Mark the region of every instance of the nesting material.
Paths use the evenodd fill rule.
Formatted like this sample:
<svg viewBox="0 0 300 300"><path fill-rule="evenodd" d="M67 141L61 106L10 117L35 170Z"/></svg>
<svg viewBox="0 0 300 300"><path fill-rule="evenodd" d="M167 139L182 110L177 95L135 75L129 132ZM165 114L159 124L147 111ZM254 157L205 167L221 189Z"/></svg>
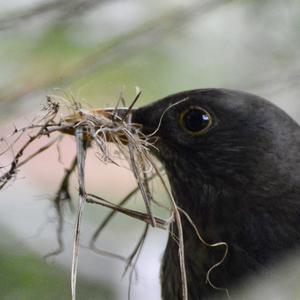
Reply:
<svg viewBox="0 0 300 300"><path fill-rule="evenodd" d="M65 173L58 190L53 200L58 214L57 236L59 248L45 256L48 257L60 253L63 248L62 232L63 228L63 217L62 210L64 200L71 200L70 191L70 184L69 180L72 173L77 169L77 173L79 196L79 202L76 217L74 234L73 257L71 277L72 287L72 299L76 299L76 282L78 261L81 220L85 204L89 203L104 206L112 209L112 213L105 219L93 235L90 246L93 250L102 254L114 255L100 250L95 247L95 243L101 232L117 211L140 220L146 223L145 230L130 256L126 260L126 270L134 266L138 255L144 242L148 229L149 224L155 227L166 229L173 218L163 220L154 216L151 209L153 201L148 182L153 179L158 170L154 168L150 153L150 148L154 147L140 129L140 125L131 123L131 112L133 104L139 98L139 92L130 108L98 109L90 110L82 107L80 103L55 96L49 96L45 105L38 116L27 126L22 128L15 128L9 137L2 138L2 143L5 147L0 156L12 151L13 158L10 164L1 168L0 185L0 190L6 187L12 180L16 179L21 167L36 156L50 148L60 141L63 135L74 135L76 142L76 154L70 167ZM115 150L112 154L108 143L112 143L118 148L118 152L122 159L127 161L136 179L138 186L123 199L119 205L115 204L96 195L90 194L86 191L85 182L85 168L86 152L89 147L94 147L98 158L105 163L112 163L118 165L115 159ZM131 197L140 191L144 200L146 213L128 209L123 207ZM30 153L30 146L37 140L44 136L49 137L50 142L34 152ZM26 135L27 139L20 147L18 141ZM31 154L25 157L27 152Z"/></svg>
<svg viewBox="0 0 300 300"><path fill-rule="evenodd" d="M73 135L76 141L76 154L69 169L67 169L53 200L58 216L57 238L59 246L57 250L50 253L46 257L60 253L63 248L62 232L63 228L63 203L67 200L71 201L70 190L70 176L77 168L78 194L79 199L74 230L74 237L71 282L72 299L76 300L76 284L82 214L87 203L95 204L107 207L112 210L97 229L93 235L90 246L95 252L121 259L126 262L125 272L131 268L130 283L135 265L147 234L149 225L167 230L172 221L177 227L177 236L173 235L178 243L178 252L181 273L182 299L187 300L188 296L184 249L184 234L181 223L181 217L185 217L192 225L200 241L207 247L225 247L224 255L221 260L211 267L207 274L207 281L213 288L218 289L209 279L210 272L224 261L228 248L226 243L208 244L201 237L196 227L188 215L177 206L163 178L159 169L151 157L150 151L155 148L152 135L144 135L141 130L141 125L132 123L131 118L133 107L140 95L139 91L129 108L119 109L118 105L113 109L96 109L92 110L84 108L80 103L55 96L49 96L45 105L38 116L28 126L21 128L15 128L9 138L1 138L5 149L0 153L0 157L9 152L13 153L13 158L10 164L1 168L0 183L0 190L7 186L17 175L23 165L30 162L33 158L59 142L64 135ZM137 188L130 192L118 205L96 195L91 194L86 190L85 179L85 163L88 147L95 147L97 156L101 161L118 165L113 153L111 153L107 143L114 143L119 151L121 158L127 161L137 181ZM118 212L140 220L145 223L145 229L129 257L125 258L96 248L95 243L101 232L108 224L111 219ZM152 212L152 205L162 205L154 200L148 184L154 177L158 177L170 198L170 207L166 208L170 213L169 218L165 220L155 217ZM133 195L140 191L145 204L145 213L125 208L124 206ZM35 152L30 152L30 147L35 141L44 136L49 137L49 142ZM18 142L22 136L27 136L27 140L22 145L17 147ZM26 151L31 153L25 157Z"/></svg>

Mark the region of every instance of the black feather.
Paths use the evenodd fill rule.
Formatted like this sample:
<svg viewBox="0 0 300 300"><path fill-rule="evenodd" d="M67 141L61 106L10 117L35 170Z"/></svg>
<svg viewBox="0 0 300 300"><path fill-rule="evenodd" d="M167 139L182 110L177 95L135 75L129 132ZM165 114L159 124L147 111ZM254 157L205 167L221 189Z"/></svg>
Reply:
<svg viewBox="0 0 300 300"><path fill-rule="evenodd" d="M229 246L229 252L223 264L212 272L211 281L217 286L228 288L236 286L248 277L264 272L270 272L271 266L285 255L300 245L300 129L298 124L283 111L265 99L243 92L221 89L202 89L183 92L169 96L133 112L132 121L143 125L145 134L154 133L158 138L157 145L158 149L157 156L165 166L176 203L189 214L201 233L208 242L226 242ZM206 283L206 273L222 256L224 249L207 249L197 238L189 223L183 220L189 299L195 300L219 293ZM181 288L177 244L169 237L163 260L161 275L162 289L163 300L181 299ZM212 117L213 123L207 132L196 136L192 135L181 127L179 120L182 112L193 106L198 106L206 110Z"/></svg>

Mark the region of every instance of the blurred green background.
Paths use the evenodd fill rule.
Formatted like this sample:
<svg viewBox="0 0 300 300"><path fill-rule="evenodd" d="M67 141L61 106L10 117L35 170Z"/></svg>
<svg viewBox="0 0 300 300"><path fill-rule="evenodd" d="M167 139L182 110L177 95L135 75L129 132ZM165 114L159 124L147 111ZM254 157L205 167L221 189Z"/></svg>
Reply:
<svg viewBox="0 0 300 300"><path fill-rule="evenodd" d="M6 136L14 123L21 123L39 110L47 95L63 91L94 107L114 106L121 90L129 104L135 94L135 86L140 87L143 93L137 105L141 105L182 90L206 87L221 87L239 89L260 95L274 102L299 121L300 117L300 56L300 0L230 0L188 1L172 0L166 1L126 0L122 1L86 0L12 0L1 3L0 20L0 116L1 134ZM56 224L55 213L49 200L55 191L74 146L70 140L64 147L65 157L64 166L58 163L55 151L43 155L22 171L18 180L0 194L0 299L70 299L69 274L71 257L73 214L66 212L64 233L65 247L64 253L46 262L42 257L56 247L55 232ZM113 259L98 256L83 248L80 253L78 299L127 299L128 278L121 279L124 264ZM159 299L159 265L167 233L152 229L139 264L139 280L134 284L132 299ZM113 200L121 199L135 184L129 172L90 161L90 187ZM125 255L129 253L141 230L141 224L124 217L118 217L104 235L100 247ZM269 284L263 299L300 299L297 285L291 284L300 280L300 268L289 276L283 293L280 284ZM86 245L94 229L108 211L102 208L91 207L86 210L82 244ZM131 203L135 207L142 208L141 199L137 198ZM248 299L259 299L256 294L250 294Z"/></svg>

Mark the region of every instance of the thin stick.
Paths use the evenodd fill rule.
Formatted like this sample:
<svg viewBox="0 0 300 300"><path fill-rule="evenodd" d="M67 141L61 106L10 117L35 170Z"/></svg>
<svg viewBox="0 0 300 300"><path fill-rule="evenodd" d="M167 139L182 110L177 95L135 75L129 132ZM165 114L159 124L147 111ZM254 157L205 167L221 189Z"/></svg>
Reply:
<svg viewBox="0 0 300 300"><path fill-rule="evenodd" d="M14 150L13 151L13 146L17 143L19 139L23 136L24 132L18 132L18 129L15 129L11 135L7 137L13 136L18 133L20 134L9 144L8 142L7 142L5 137L1 137L0 141L3 142L5 142L7 147L1 152L0 151L0 156L2 156L2 155L10 150L12 151L13 155L13 157L15 157Z"/></svg>
<svg viewBox="0 0 300 300"><path fill-rule="evenodd" d="M128 209L121 207L95 195L89 194L87 195L91 196L97 199L97 200L89 198L86 199L86 202L101 205L112 209L122 213L136 219L147 223L151 225L152 224L151 219L149 215L138 211ZM166 229L169 224L169 222L157 217L154 217L157 227L162 229Z"/></svg>
<svg viewBox="0 0 300 300"><path fill-rule="evenodd" d="M122 119L122 121L126 120L127 117L131 112L133 108L133 107L139 98L141 96L142 92L141 90L137 90L137 93L134 99L130 105Z"/></svg>
<svg viewBox="0 0 300 300"><path fill-rule="evenodd" d="M146 224L144 231L139 241L130 258L130 260L129 262L133 265L132 269L130 273L129 279L128 294L128 300L132 299L131 298L131 290L133 278L133 273L136 267L136 264L138 260L142 250L149 227L149 224ZM134 259L134 262L132 264L133 259ZM135 257L135 260L134 258Z"/></svg>
<svg viewBox="0 0 300 300"><path fill-rule="evenodd" d="M113 108L112 120L116 120L117 112L118 106L119 108L119 106L121 102L123 106L127 106L126 105L124 101L123 92L123 88L122 88L119 94L119 96L116 104L114 110Z"/></svg>
<svg viewBox="0 0 300 300"><path fill-rule="evenodd" d="M71 274L71 290L72 300L76 300L76 287L78 264L80 233L82 216L84 208L84 205L86 201L85 180L85 173L84 171L85 167L86 151L86 147L84 139L84 127L81 126L76 128L75 134L77 150L77 165L78 173L79 195L79 200L77 212L77 216L75 224L73 247L72 263Z"/></svg>
<svg viewBox="0 0 300 300"><path fill-rule="evenodd" d="M127 262L127 258L124 256L105 250L101 249L96 248L98 249L93 249L94 252L101 255L116 259L121 260L121 261L126 263ZM87 248L89 248L88 246Z"/></svg>
<svg viewBox="0 0 300 300"><path fill-rule="evenodd" d="M56 112L54 112L52 118L51 118L47 121L45 123L35 135L29 137L27 141L20 149L15 155L10 167L8 171L3 174L0 178L0 190L5 186L14 175L19 166L19 160L28 146L34 141L41 136L47 127L49 123L53 120L56 115Z"/></svg>
<svg viewBox="0 0 300 300"><path fill-rule="evenodd" d="M112 210L106 217L99 226L96 230L93 235L90 243L90 247L93 249L95 249L95 242L99 235L112 218L117 212L116 210ZM139 187L137 187L134 189L125 196L117 205L117 206L121 207L125 205L133 195L137 193L139 191ZM94 195L88 194L88 196L92 196Z"/></svg>
<svg viewBox="0 0 300 300"><path fill-rule="evenodd" d="M177 226L178 234L178 254L180 267L181 275L182 297L183 300L188 300L188 294L187 279L185 263L184 245L183 232L182 224L180 214L177 205L164 180L159 172L157 167L155 163L151 159L151 163L162 183L164 188L166 191L169 197L173 211L175 222Z"/></svg>
<svg viewBox="0 0 300 300"><path fill-rule="evenodd" d="M141 193L145 203L146 209L151 221L151 225L154 227L156 227L155 219L153 216L150 205L150 201L149 196L146 190L142 179L139 172L135 158L134 152L135 150L131 144L128 144L130 159L132 170L136 179Z"/></svg>
<svg viewBox="0 0 300 300"><path fill-rule="evenodd" d="M62 200L71 200L71 198L69 190L70 182L70 178L75 169L78 162L77 161L77 155L73 160L70 167L66 169L65 168L65 173L58 190L56 193L56 197L54 198L54 202L56 206L57 210L61 209L60 208L60 204Z"/></svg>
<svg viewBox="0 0 300 300"><path fill-rule="evenodd" d="M61 211L59 211L57 215L58 216L56 232L56 237L58 245L57 249L45 255L44 254L44 259L48 259L49 257L57 255L63 252L64 248L64 245L62 237L63 227L63 215Z"/></svg>
<svg viewBox="0 0 300 300"><path fill-rule="evenodd" d="M56 196L53 201L54 201L55 207L57 214L58 219L57 222L56 234L58 246L58 248L44 256L45 260L46 259L52 256L60 254L64 249L63 238L62 240L63 227L64 223L63 222L62 201L67 200L71 203L71 197L69 191L69 182L71 174L72 174L76 167L77 163L77 156L76 156L71 164L70 168L69 168L65 170L65 174L62 180Z"/></svg>
<svg viewBox="0 0 300 300"><path fill-rule="evenodd" d="M58 137L54 139L48 143L44 146L40 148L36 151L30 155L25 159L18 164L18 167L21 167L22 166L32 159L36 156L43 152L49 148L61 138L59 137Z"/></svg>
<svg viewBox="0 0 300 300"><path fill-rule="evenodd" d="M178 251L180 266L182 282L181 281L182 289L182 296L183 300L188 300L188 295L187 278L185 264L185 253L184 244L183 231L181 219L177 206L173 197L172 196L171 201L174 211L174 216L178 231L178 235L179 243Z"/></svg>
<svg viewBox="0 0 300 300"><path fill-rule="evenodd" d="M108 224L118 211L114 210L112 210L101 223L95 231L92 236L89 246L92 250L98 250L95 245L95 243L100 234L107 224ZM134 195L139 191L139 187L138 186L135 188L124 197L117 205L117 206L121 207L125 205L133 196ZM156 177L156 173L153 173L148 179L147 177L148 182L149 182ZM93 196L90 194L88 194L88 196Z"/></svg>
<svg viewBox="0 0 300 300"><path fill-rule="evenodd" d="M124 276L126 273L128 269L132 263L133 260L141 246L144 242L145 239L148 232L149 226L149 224L146 224L143 232L140 238L139 239L137 244L130 255L127 260L127 264L125 268L122 276Z"/></svg>

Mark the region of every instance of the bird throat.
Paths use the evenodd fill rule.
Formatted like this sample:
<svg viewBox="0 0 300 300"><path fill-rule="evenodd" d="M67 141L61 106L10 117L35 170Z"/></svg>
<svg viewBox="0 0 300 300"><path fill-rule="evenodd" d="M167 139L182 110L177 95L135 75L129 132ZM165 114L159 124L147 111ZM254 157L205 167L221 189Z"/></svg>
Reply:
<svg viewBox="0 0 300 300"><path fill-rule="evenodd" d="M220 224L216 221L218 217L216 214L219 208L218 192L214 187L201 181L200 177L192 181L187 178L180 178L180 184L175 176L169 176L169 180L174 198L177 205L188 214L193 223L197 228L199 233L206 243L213 244L222 241L220 234ZM183 213L181 216L183 230L185 257L185 263L187 276L189 299L202 299L201 293L204 296L214 291L207 283L207 273L211 267L219 261L224 253L225 248L219 249L213 249L202 243L199 239L190 222ZM178 243L174 240L174 236L178 236L175 224L170 230L168 241L164 255L161 273L162 289L162 295L164 300L181 299L181 280L180 263L178 257ZM225 280L218 280L215 284L223 284ZM174 174L172 170L170 174Z"/></svg>

